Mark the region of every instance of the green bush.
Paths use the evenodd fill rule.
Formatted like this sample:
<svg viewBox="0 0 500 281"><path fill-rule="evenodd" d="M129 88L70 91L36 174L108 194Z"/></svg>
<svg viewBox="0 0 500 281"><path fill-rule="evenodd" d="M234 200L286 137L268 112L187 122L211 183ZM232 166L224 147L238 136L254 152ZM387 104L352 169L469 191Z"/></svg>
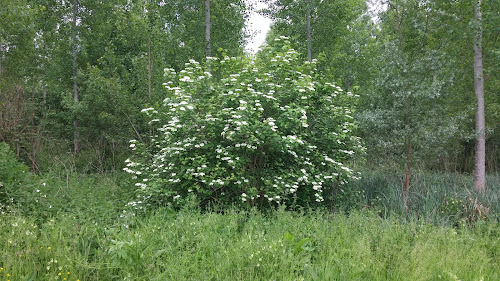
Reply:
<svg viewBox="0 0 500 281"><path fill-rule="evenodd" d="M291 48L286 38L281 37L263 51L257 59L242 57L207 58L207 63L204 67L192 59L179 74L172 69L165 69L167 96L161 105L144 109L154 130L150 145L132 139L130 146L136 153L132 160L128 160L125 170L133 175L138 193L138 200L129 204L142 208L144 204L181 206L194 195L202 206L209 204L222 205L241 204L261 207L289 202L300 205L307 205L323 202L327 189L346 183L356 176L348 164L354 155L363 150L358 138L353 133L354 125L352 116L356 96L326 81L316 70L315 63L299 61L297 52Z"/></svg>
<svg viewBox="0 0 500 281"><path fill-rule="evenodd" d="M10 149L9 145L1 141L0 146L0 215L6 211L11 207L14 202L14 198L16 194L18 194L26 181L27 173L28 169L27 166L18 161L15 155Z"/></svg>

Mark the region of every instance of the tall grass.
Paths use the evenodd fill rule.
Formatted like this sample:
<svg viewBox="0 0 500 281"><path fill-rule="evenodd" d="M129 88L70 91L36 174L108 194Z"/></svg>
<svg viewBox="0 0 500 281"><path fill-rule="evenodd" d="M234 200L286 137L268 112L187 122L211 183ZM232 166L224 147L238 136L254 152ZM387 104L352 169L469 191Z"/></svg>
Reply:
<svg viewBox="0 0 500 281"><path fill-rule="evenodd" d="M124 184L120 186L120 179L118 175L110 175L106 176L97 174L88 175L73 173L65 173L61 174L53 172L38 176L32 176L30 182L23 185L15 199L14 212L29 216L34 218L41 223L52 218L58 214L63 214L70 215L82 222L91 222L108 223L116 218L133 195L131 188Z"/></svg>
<svg viewBox="0 0 500 281"><path fill-rule="evenodd" d="M486 194L480 194L473 190L473 176L454 173L441 173L417 172L413 174L408 203L408 213L405 208L403 190L403 178L393 173L385 173L378 171L368 171L363 173L361 180L352 183L347 188L351 193L361 191L363 196L358 205L349 207L367 207L375 210L385 217L395 215L400 218L419 219L430 223L444 225L456 225L462 223L472 223L478 220L488 219L498 222L500 211L500 175L488 175L487 180Z"/></svg>
<svg viewBox="0 0 500 281"><path fill-rule="evenodd" d="M58 215L38 227L33 219L12 215L4 217L1 222L0 251L1 280L9 279L6 274L10 274L10 280L78 280L362 280L500 280L500 227L496 224L480 222L475 228L465 228L438 227L418 222L404 223L394 219L384 219L370 212L354 212L349 215L330 215L326 212L316 211L307 214L287 212L282 209L265 215L255 211L229 211L224 214L183 211L176 213L166 210L159 210L136 220L135 224L127 228L118 223L105 226L90 223L82 224L69 215Z"/></svg>
<svg viewBox="0 0 500 281"><path fill-rule="evenodd" d="M267 212L227 209L222 212L201 212L195 208L178 211L159 209L137 214L132 213L124 207L134 195L118 175L83 175L61 170L31 178L31 183L23 187L13 211L0 216L0 281L9 280L500 280L500 236L498 191L500 176L490 176L487 195L481 196L472 191L472 178L464 175L419 173L413 176L409 213L405 214L402 198L402 179L388 173L373 172L365 173L362 179L344 188L335 204L348 212L331 212L321 209L296 212L287 211L283 208ZM486 216L478 216L472 208L474 202L490 210Z"/></svg>

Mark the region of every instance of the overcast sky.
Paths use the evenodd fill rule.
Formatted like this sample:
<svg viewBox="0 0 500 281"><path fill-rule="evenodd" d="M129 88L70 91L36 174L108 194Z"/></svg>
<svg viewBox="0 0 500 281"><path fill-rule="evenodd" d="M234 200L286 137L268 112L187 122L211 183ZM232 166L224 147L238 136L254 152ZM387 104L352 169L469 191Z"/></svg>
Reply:
<svg viewBox="0 0 500 281"><path fill-rule="evenodd" d="M252 35L249 41L245 47L245 49L247 52L255 54L260 46L264 43L267 34L270 28L271 23L271 19L258 14L254 10L251 14L247 23L248 28ZM368 0L369 11L371 14L374 22L379 22L378 13L387 9L387 5L383 1L379 0ZM267 5L259 0L245 0L248 2L254 4L257 10L265 8Z"/></svg>
<svg viewBox="0 0 500 281"><path fill-rule="evenodd" d="M257 12L252 12L248 21L247 24L252 36L249 40L249 43L246 45L245 50L250 53L256 53L258 48L262 45L265 41L266 36L270 28L271 23L271 19L265 17L256 13ZM258 0L247 0L247 1L256 5L257 10L261 9L266 7L266 5Z"/></svg>

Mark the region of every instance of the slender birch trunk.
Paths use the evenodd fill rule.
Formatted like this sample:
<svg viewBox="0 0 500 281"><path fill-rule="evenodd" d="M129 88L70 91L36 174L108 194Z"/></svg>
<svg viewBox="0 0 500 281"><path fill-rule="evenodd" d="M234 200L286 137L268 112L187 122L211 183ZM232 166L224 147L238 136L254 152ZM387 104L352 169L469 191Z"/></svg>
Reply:
<svg viewBox="0 0 500 281"><path fill-rule="evenodd" d="M206 50L206 56L209 57L211 56L211 30L210 11L210 0L205 0L205 30Z"/></svg>
<svg viewBox="0 0 500 281"><path fill-rule="evenodd" d="M307 57L308 61L311 61L312 59L312 44L311 17L311 13L310 0L306 0L307 6Z"/></svg>
<svg viewBox="0 0 500 281"><path fill-rule="evenodd" d="M484 193L485 191L486 180L485 161L485 116L484 91L483 67L482 46L482 27L481 0L476 0L474 4L475 24L476 32L474 40L474 74L475 94L477 99L476 116L476 131L477 137L475 161L474 184L475 190Z"/></svg>
<svg viewBox="0 0 500 281"><path fill-rule="evenodd" d="M0 29L0 80L2 76L2 67L3 51L3 47L1 37L2 34Z"/></svg>
<svg viewBox="0 0 500 281"><path fill-rule="evenodd" d="M77 79L77 20L78 4L78 0L73 0L73 23L72 46L72 55L73 63L72 68L73 74L72 72L73 86L73 96L75 105L79 103L79 97ZM76 115L73 120L74 140L73 138L74 144L74 154L78 153L80 149L79 136L78 128L79 126L78 121Z"/></svg>
<svg viewBox="0 0 500 281"><path fill-rule="evenodd" d="M151 52L151 39L149 36L148 41L148 98L151 103L151 91L152 71Z"/></svg>

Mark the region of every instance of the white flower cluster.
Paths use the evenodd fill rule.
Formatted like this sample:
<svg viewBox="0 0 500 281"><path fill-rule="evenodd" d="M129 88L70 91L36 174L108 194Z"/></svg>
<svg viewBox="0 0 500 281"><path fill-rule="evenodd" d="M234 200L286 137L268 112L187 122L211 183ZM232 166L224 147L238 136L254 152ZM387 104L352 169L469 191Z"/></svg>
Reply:
<svg viewBox="0 0 500 281"><path fill-rule="evenodd" d="M354 177L354 171L345 164L363 148L359 139L351 135L354 127L350 101L354 96L342 95L342 90L333 84L314 81L315 62L303 64L298 62L298 53L291 48L275 55L268 61L250 61L244 58L226 57L220 60L209 57L210 69L219 69L221 78L216 79L199 63L193 60L186 63L186 68L178 73L171 69L165 69L165 76L172 80L164 84L168 94L159 108L147 108L142 110L150 119L150 124L154 129L152 144L147 146L135 140L130 141L131 150L137 155L133 161L128 158L124 170L133 176L139 195L138 200L130 203L132 207L163 199L167 205L181 204L181 199L194 192L200 200L211 200L215 198L226 198L247 204L262 202L276 204L291 200L295 195L312 194L311 198L301 198L310 202L323 202L326 188L334 182L342 183ZM287 42L287 37L279 37L276 42Z"/></svg>

